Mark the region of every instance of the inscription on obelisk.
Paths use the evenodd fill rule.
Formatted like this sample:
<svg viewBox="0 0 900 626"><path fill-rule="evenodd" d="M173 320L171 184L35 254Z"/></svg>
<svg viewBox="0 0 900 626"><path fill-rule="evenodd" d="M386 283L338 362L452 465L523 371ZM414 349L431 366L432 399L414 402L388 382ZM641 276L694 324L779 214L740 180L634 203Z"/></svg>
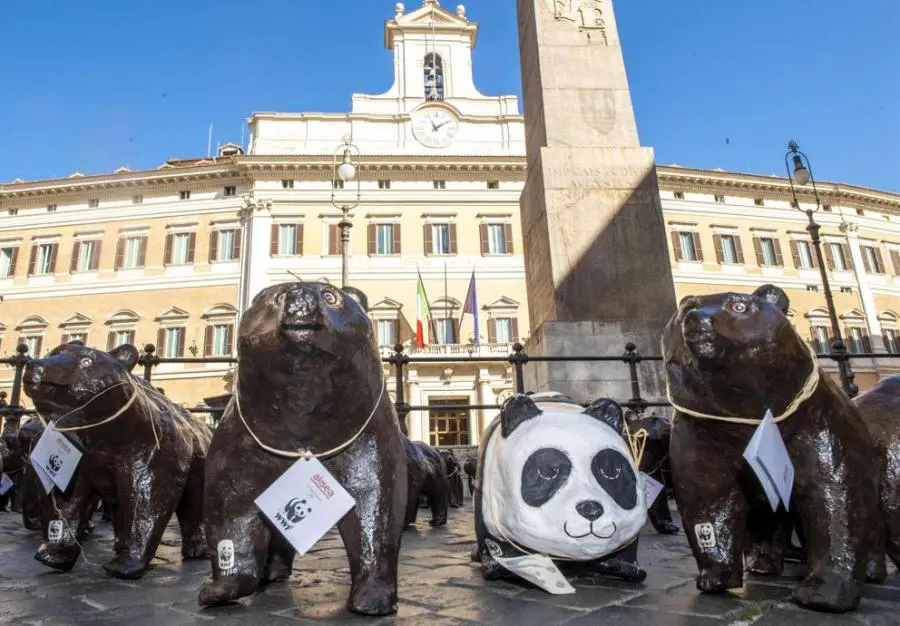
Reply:
<svg viewBox="0 0 900 626"><path fill-rule="evenodd" d="M662 328L675 309L675 296L652 149L640 146L635 119L611 0L517 0L528 167L528 178L520 202L532 334L526 350L532 355L617 354L631 340L646 354L657 354ZM627 367L617 364L532 364L528 368L530 389L553 389L586 401L603 394L625 401L631 396ZM661 394L660 377L646 369L649 393Z"/></svg>

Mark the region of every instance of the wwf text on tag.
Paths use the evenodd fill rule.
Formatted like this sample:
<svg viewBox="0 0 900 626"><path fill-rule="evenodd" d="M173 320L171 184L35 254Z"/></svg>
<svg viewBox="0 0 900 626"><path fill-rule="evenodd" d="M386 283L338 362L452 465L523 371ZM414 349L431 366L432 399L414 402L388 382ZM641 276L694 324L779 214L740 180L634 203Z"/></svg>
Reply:
<svg viewBox="0 0 900 626"><path fill-rule="evenodd" d="M56 431L52 423L48 423L47 427L31 453L31 460L33 465L40 467L61 491L65 491L82 456L81 452L63 434Z"/></svg>
<svg viewBox="0 0 900 626"><path fill-rule="evenodd" d="M535 554L518 557L506 558L497 556L493 557L502 567L550 593L555 595L574 594L575 590L570 584L550 558L544 555Z"/></svg>
<svg viewBox="0 0 900 626"><path fill-rule="evenodd" d="M256 505L302 556L354 506L355 502L351 496L317 459L300 459L293 465L255 500Z"/></svg>
<svg viewBox="0 0 900 626"><path fill-rule="evenodd" d="M664 485L647 474L641 472L640 474L642 481L646 508L650 508L664 488Z"/></svg>
<svg viewBox="0 0 900 626"><path fill-rule="evenodd" d="M702 549L710 549L715 548L717 544L714 526L710 523L701 523L694 526L694 531L698 546Z"/></svg>
<svg viewBox="0 0 900 626"><path fill-rule="evenodd" d="M0 476L0 495L5 495L14 485L13 480L5 473Z"/></svg>
<svg viewBox="0 0 900 626"><path fill-rule="evenodd" d="M221 576L228 576L232 575L236 572L235 567L235 553L233 540L225 540L218 541L217 550L218 564Z"/></svg>

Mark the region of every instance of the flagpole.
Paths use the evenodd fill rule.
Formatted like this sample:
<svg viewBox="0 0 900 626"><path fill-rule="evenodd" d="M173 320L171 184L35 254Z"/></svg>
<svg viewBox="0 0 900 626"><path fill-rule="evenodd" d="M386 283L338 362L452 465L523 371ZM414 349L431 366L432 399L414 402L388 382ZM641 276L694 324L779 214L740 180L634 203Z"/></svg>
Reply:
<svg viewBox="0 0 900 626"><path fill-rule="evenodd" d="M446 260L444 264L445 266L444 276L445 296L444 304L445 308L445 314L449 320L453 321L450 312L450 307L448 295L448 274L447 263Z"/></svg>

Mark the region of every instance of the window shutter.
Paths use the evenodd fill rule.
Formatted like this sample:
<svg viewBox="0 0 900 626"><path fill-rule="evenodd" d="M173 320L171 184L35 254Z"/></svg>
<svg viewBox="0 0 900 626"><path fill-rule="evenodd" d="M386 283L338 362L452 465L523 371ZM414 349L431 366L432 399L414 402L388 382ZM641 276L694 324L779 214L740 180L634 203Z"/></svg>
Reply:
<svg viewBox="0 0 900 626"><path fill-rule="evenodd" d="M488 236L488 225L483 223L479 225L480 240L480 244L481 254L485 255L489 254L490 249L489 245Z"/></svg>
<svg viewBox="0 0 900 626"><path fill-rule="evenodd" d="M459 344L460 342L459 336L460 336L460 319L452 319L452 326L453 331L452 344Z"/></svg>
<svg viewBox="0 0 900 626"><path fill-rule="evenodd" d="M813 269L818 269L820 265L819 262L815 247L814 247L810 241L809 245L810 255L812 261L812 265Z"/></svg>
<svg viewBox="0 0 900 626"><path fill-rule="evenodd" d="M80 251L81 243L79 240L74 243L70 264L70 273L75 273L78 269L78 260Z"/></svg>
<svg viewBox="0 0 900 626"><path fill-rule="evenodd" d="M391 226L393 243L393 254L397 255L401 254L401 223L396 223ZM397 336L395 333L395 337Z"/></svg>
<svg viewBox="0 0 900 626"><path fill-rule="evenodd" d="M713 235L716 258L718 264L723 264L724 260L724 254L722 248L722 236L718 234Z"/></svg>
<svg viewBox="0 0 900 626"><path fill-rule="evenodd" d="M512 340L516 343L519 339L518 319L514 317L515 318L511 318L511 328Z"/></svg>
<svg viewBox="0 0 900 626"><path fill-rule="evenodd" d="M234 325L230 323L226 328L225 355L230 356L233 352L232 348Z"/></svg>
<svg viewBox="0 0 900 626"><path fill-rule="evenodd" d="M211 356L212 352L213 333L214 329L213 325L208 325L205 330L204 341L204 356L207 357Z"/></svg>
<svg viewBox="0 0 900 626"><path fill-rule="evenodd" d="M855 266L850 250L849 245L845 243L840 244L843 254L846 265L849 270L854 270Z"/></svg>
<svg viewBox="0 0 900 626"><path fill-rule="evenodd" d="M126 240L123 236L118 239L115 261L115 268L113 269L119 270L123 268L126 242Z"/></svg>
<svg viewBox="0 0 900 626"><path fill-rule="evenodd" d="M877 273L882 274L886 274L885 266L880 246L875 246L875 254L877 261L879 267L877 269Z"/></svg>
<svg viewBox="0 0 900 626"><path fill-rule="evenodd" d="M34 275L38 248L38 244L32 244L29 263L28 274L29 276Z"/></svg>
<svg viewBox="0 0 900 626"><path fill-rule="evenodd" d="M848 350L852 354L857 354L856 345L853 339L850 326L844 326L844 332L845 344Z"/></svg>
<svg viewBox="0 0 900 626"><path fill-rule="evenodd" d="M328 255L341 255L340 244L340 232L338 224L328 224Z"/></svg>
<svg viewBox="0 0 900 626"><path fill-rule="evenodd" d="M682 261L683 257L682 252L679 241L679 231L671 231L671 238L675 260L678 261Z"/></svg>
<svg viewBox="0 0 900 626"><path fill-rule="evenodd" d="M400 321L401 320L397 319L392 320L393 332L393 339L395 343L400 343Z"/></svg>
<svg viewBox="0 0 900 626"><path fill-rule="evenodd" d="M136 331L132 330L128 331L127 338L127 343L131 345L135 345L135 332Z"/></svg>
<svg viewBox="0 0 900 626"><path fill-rule="evenodd" d="M831 244L824 241L821 245L823 246L823 254L826 264L828 270L834 270L832 254Z"/></svg>
<svg viewBox="0 0 900 626"><path fill-rule="evenodd" d="M744 264L744 257L741 243L741 239L740 235L736 234L732 237L734 237L735 247L736 251L737 263Z"/></svg>
<svg viewBox="0 0 900 626"><path fill-rule="evenodd" d="M43 337L38 335L35 345L34 358L40 358L42 351L42 345Z"/></svg>
<svg viewBox="0 0 900 626"><path fill-rule="evenodd" d="M377 252L376 235L377 237L377 226L373 223L369 223L367 226L367 245L368 255L375 255Z"/></svg>
<svg viewBox="0 0 900 626"><path fill-rule="evenodd" d="M893 353L891 346L890 341L889 331L884 331L882 335L883 344L885 349L888 353Z"/></svg>
<svg viewBox="0 0 900 626"><path fill-rule="evenodd" d="M457 225L454 223L449 223L448 226L449 250L449 255L457 255Z"/></svg>
<svg viewBox="0 0 900 626"><path fill-rule="evenodd" d="M298 257L303 255L303 240L304 226L301 222L295 225L295 253Z"/></svg>
<svg viewBox="0 0 900 626"><path fill-rule="evenodd" d="M68 344L69 342L68 337L69 339L69 334L64 332L61 337L60 345L61 344Z"/></svg>
<svg viewBox="0 0 900 626"><path fill-rule="evenodd" d="M753 239L754 250L756 255L757 265L761 267L764 266L764 258L762 253L761 242L761 238L754 236Z"/></svg>
<svg viewBox="0 0 900 626"><path fill-rule="evenodd" d="M184 353L185 342L186 328L180 328L178 334L178 338L176 352L175 356L179 358L183 357Z"/></svg>
<svg viewBox="0 0 900 626"><path fill-rule="evenodd" d="M799 252L798 244L796 240L791 239L789 243L792 257L793 265L795 269L801 269L801 262Z"/></svg>
<svg viewBox="0 0 900 626"><path fill-rule="evenodd" d="M491 318L488 321L488 344L496 344L496 323L495 319Z"/></svg>
<svg viewBox="0 0 900 626"><path fill-rule="evenodd" d="M145 236L140 238L139 253L138 266L141 267L145 266L147 246L148 242L148 237Z"/></svg>
<svg viewBox="0 0 900 626"><path fill-rule="evenodd" d="M862 255L864 266L865 272L870 274L874 273L874 268L871 267L871 264L864 250ZM863 246L864 248L868 246Z"/></svg>
<svg viewBox="0 0 900 626"><path fill-rule="evenodd" d="M704 259L699 233L697 232L692 232L691 234L693 239L694 249L695 247L696 260L702 263Z"/></svg>
<svg viewBox="0 0 900 626"><path fill-rule="evenodd" d="M170 233L166 235L164 254L164 265L171 265L173 257L173 246L174 234Z"/></svg>
<svg viewBox="0 0 900 626"><path fill-rule="evenodd" d="M209 256L208 261L212 262L216 260L218 255L218 245L219 233L217 230L213 230L210 235Z"/></svg>
<svg viewBox="0 0 900 626"><path fill-rule="evenodd" d="M868 332L863 332L862 336L863 348L866 353L872 353L871 341Z"/></svg>
<svg viewBox="0 0 900 626"><path fill-rule="evenodd" d="M242 233L241 229L234 229L232 253L231 258L233 260L239 260L241 255Z"/></svg>
<svg viewBox="0 0 900 626"><path fill-rule="evenodd" d="M166 329L160 327L158 330L156 348L156 354L165 357L169 357L174 356L166 353Z"/></svg>
<svg viewBox="0 0 900 626"><path fill-rule="evenodd" d="M772 239L775 253L776 266L780 267L784 267L782 251L779 239L774 238Z"/></svg>
<svg viewBox="0 0 900 626"><path fill-rule="evenodd" d="M900 275L900 250L890 249L890 255L892 262L894 275Z"/></svg>
<svg viewBox="0 0 900 626"><path fill-rule="evenodd" d="M101 252L102 239L96 239L93 243L92 255L90 269L93 270L97 270L99 267L100 254Z"/></svg>
<svg viewBox="0 0 900 626"><path fill-rule="evenodd" d="M196 233L192 231L189 235L188 247L187 258L187 263L192 264L194 263L196 244Z"/></svg>
<svg viewBox="0 0 900 626"><path fill-rule="evenodd" d="M50 266L49 274L55 274L57 265L57 256L59 244L55 243L51 245L50 260L49 266Z"/></svg>
<svg viewBox="0 0 900 626"><path fill-rule="evenodd" d="M12 250L8 273L9 277L14 277L16 272L16 268L18 256L19 248L15 246Z"/></svg>
<svg viewBox="0 0 900 626"><path fill-rule="evenodd" d="M115 331L108 331L107 347L107 351L111 351L115 347L116 333Z"/></svg>
<svg viewBox="0 0 900 626"><path fill-rule="evenodd" d="M279 253L280 225L272 223L270 233L270 256L277 256Z"/></svg>
<svg viewBox="0 0 900 626"><path fill-rule="evenodd" d="M513 254L513 243L512 228L512 224L504 224L505 254Z"/></svg>
<svg viewBox="0 0 900 626"><path fill-rule="evenodd" d="M432 229L431 224L425 223L423 226L424 254L429 255L433 254L434 249L433 244Z"/></svg>

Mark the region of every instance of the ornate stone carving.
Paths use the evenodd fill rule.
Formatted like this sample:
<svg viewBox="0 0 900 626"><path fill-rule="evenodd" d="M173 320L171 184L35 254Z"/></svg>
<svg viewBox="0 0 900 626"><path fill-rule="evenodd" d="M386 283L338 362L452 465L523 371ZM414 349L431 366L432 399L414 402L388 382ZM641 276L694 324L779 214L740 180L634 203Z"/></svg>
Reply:
<svg viewBox="0 0 900 626"><path fill-rule="evenodd" d="M608 45L607 29L603 11L604 0L546 0L556 20L573 22L579 30L587 35L588 41Z"/></svg>

